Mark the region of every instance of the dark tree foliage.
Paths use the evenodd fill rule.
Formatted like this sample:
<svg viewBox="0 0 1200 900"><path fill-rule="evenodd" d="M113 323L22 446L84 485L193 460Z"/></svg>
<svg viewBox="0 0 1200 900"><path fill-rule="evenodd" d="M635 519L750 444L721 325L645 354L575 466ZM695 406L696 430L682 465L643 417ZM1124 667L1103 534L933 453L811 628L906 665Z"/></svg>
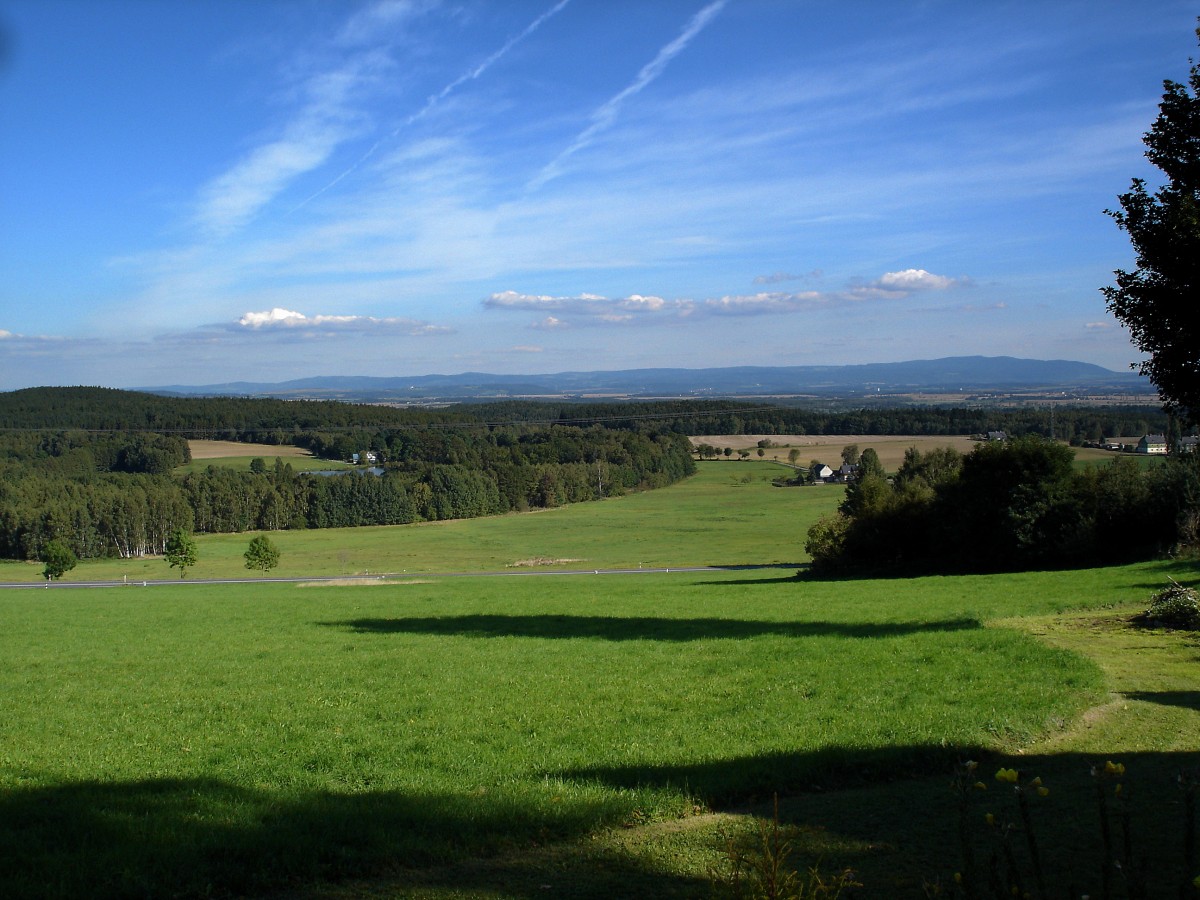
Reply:
<svg viewBox="0 0 1200 900"><path fill-rule="evenodd" d="M1121 211L1106 211L1128 235L1136 255L1137 268L1133 272L1115 271L1116 286L1102 288L1109 310L1130 329L1135 345L1149 356L1139 367L1158 388L1168 410L1194 424L1200 424L1200 332L1196 293L1200 290L1200 64L1192 63L1188 86L1165 80L1159 115L1144 138L1147 159L1164 173L1167 182L1150 194L1143 179L1134 179L1130 191L1119 196Z"/></svg>
<svg viewBox="0 0 1200 900"><path fill-rule="evenodd" d="M1151 557L1180 545L1195 546L1200 538L1200 454L1184 454L1147 469L1128 457L1118 456L1108 465L1073 471L1073 451L1061 444L1032 436L1006 442L981 444L964 457L951 450L910 451L891 483L872 473L850 488L838 513L821 520L810 529L806 546L817 574L905 574L997 571L1111 562Z"/></svg>
<svg viewBox="0 0 1200 900"><path fill-rule="evenodd" d="M80 557L162 555L175 531L197 534L394 524L485 515L601 499L671 483L695 472L689 440L658 421L627 423L485 425L471 412L434 413L399 410L367 411L364 425L356 425L345 404L315 404L306 410L292 403L202 400L198 408L220 418L256 410L254 425L222 436L251 438L279 408L296 409L309 430L288 428L287 439L334 457L368 448L381 452L388 465L381 478L362 470L332 477L297 473L280 458L256 460L250 471L214 466L180 476L173 471L189 457L184 436L137 431L93 431L75 427L86 420L158 421L195 427L200 414L192 400L91 389L42 389L0 395L0 415L55 423L63 428L0 430L0 557L37 559L48 541L61 541ZM112 411L92 408L111 401Z"/></svg>

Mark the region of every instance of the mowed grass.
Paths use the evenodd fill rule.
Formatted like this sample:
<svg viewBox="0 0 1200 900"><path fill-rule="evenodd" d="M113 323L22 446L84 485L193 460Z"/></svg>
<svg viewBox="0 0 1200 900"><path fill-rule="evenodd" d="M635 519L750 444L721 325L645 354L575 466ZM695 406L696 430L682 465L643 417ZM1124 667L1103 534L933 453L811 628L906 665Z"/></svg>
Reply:
<svg viewBox="0 0 1200 900"><path fill-rule="evenodd" d="M725 829L741 827L738 817L709 814L784 796L784 816L805 825L805 864L856 865L871 897L922 896L921 879L953 872L953 810L945 773L966 755L1086 778L1086 754L1131 751L1124 761L1156 776L1197 755L1195 647L1160 634L1128 637L1114 610L1133 610L1168 577L1195 579L1194 566L1165 562L1084 571L840 582L793 579L789 570L527 577L397 577L347 586L301 584L169 585L7 591L0 602L0 896L592 897L709 897ZM538 514L426 526L276 534L285 559L315 576L403 551L416 571L491 571L499 560L585 558L598 569L655 552L668 564L797 562L808 521L837 504L841 488L771 488L769 464L704 465L696 478L668 489ZM202 561L239 573L246 535L200 541ZM1078 796L1054 781L1058 826L1080 817ZM1135 679L1136 689L1114 701L1114 678ZM1112 663L1135 651L1140 663Z"/></svg>
<svg viewBox="0 0 1200 900"><path fill-rule="evenodd" d="M286 577L393 573L402 575L428 572L521 570L535 563L539 569L771 564L794 565L808 560L802 549L808 527L821 515L835 509L842 496L841 487L775 488L770 479L791 470L773 463L747 462L735 464L701 463L696 476L666 488L550 510L488 518L398 526L270 532L268 537L280 548L280 565L271 574ZM253 534L198 535L198 564L187 571L187 579L246 576L243 555ZM127 580L132 582L179 577L159 556L137 559L84 560L64 577L64 581ZM0 581L39 581L42 566L35 563L0 562Z"/></svg>

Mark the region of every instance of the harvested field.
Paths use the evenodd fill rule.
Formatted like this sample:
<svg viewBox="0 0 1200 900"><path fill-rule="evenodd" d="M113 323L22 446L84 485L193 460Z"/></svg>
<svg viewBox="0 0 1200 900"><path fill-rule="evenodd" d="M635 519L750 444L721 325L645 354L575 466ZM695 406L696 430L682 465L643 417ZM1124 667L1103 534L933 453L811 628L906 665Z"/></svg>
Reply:
<svg viewBox="0 0 1200 900"><path fill-rule="evenodd" d="M232 457L261 457L265 459L307 457L312 456L308 450L290 445L272 445L214 440L188 440L192 460L218 459Z"/></svg>

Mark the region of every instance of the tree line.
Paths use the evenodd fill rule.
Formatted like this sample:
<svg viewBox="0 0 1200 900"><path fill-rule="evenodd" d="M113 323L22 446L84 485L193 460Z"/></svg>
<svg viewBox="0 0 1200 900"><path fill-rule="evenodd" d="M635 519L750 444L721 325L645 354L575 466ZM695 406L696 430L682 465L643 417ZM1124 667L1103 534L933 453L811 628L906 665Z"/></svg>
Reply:
<svg viewBox="0 0 1200 900"><path fill-rule="evenodd" d="M720 434L809 434L960 435L1002 430L1013 435L1033 433L1073 442L1168 431L1168 417L1158 406L1118 406L1025 405L1008 407L876 406L868 408L842 404L790 405L721 400L627 401L603 402L501 400L458 404L442 409L418 409L329 401L223 397L173 397L103 388L36 388L0 393L0 432L75 430L150 433L166 436L308 446L331 458L343 458L353 441L416 431L469 431L478 427L515 428L553 424L581 427L594 425L653 434L666 430L687 435ZM326 442L320 447L313 446L318 435Z"/></svg>
<svg viewBox="0 0 1200 900"><path fill-rule="evenodd" d="M965 455L949 448L921 452L910 448L897 472L889 480L878 467L864 472L850 485L838 512L820 520L808 531L806 546L816 575L985 572L1106 563L1146 558L1195 544L1200 534L1200 454L1167 458L1150 467L1131 457L1116 457L1108 464L1076 470L1070 447L1032 435L1008 441L981 444Z"/></svg>
<svg viewBox="0 0 1200 900"><path fill-rule="evenodd" d="M648 433L598 426L587 428L549 425L502 429L477 428L461 431L347 432L343 435L308 435L327 455L335 444L383 450L390 461L381 477L359 470L331 477L296 472L282 459L244 471L216 466L179 476L162 472L167 458L176 465L187 460L187 442L174 435L73 432L10 432L0 435L0 557L38 559L47 545L57 541L81 558L104 556L134 557L163 554L173 532L212 533L397 524L488 515L581 502L669 484L696 471L687 438L670 432Z"/></svg>

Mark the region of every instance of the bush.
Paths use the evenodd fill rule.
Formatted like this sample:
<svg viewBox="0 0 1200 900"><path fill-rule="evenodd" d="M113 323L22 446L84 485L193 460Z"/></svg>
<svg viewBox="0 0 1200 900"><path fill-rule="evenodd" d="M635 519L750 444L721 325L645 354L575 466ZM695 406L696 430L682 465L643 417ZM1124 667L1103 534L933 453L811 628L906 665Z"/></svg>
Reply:
<svg viewBox="0 0 1200 900"><path fill-rule="evenodd" d="M1171 586L1154 594L1146 611L1138 617L1141 624L1153 627L1163 627L1184 630L1200 630L1200 598L1195 590L1172 581Z"/></svg>

